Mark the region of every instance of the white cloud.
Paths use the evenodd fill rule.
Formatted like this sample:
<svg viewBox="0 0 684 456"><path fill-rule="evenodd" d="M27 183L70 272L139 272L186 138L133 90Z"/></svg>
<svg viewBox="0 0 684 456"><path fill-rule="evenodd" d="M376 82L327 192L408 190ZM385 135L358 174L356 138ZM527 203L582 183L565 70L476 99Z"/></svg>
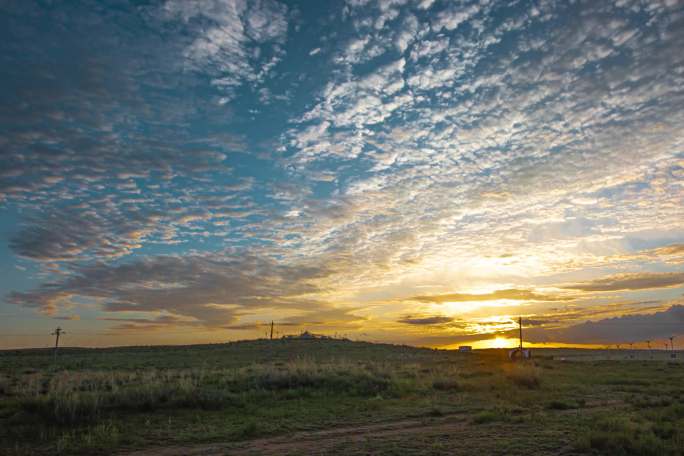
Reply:
<svg viewBox="0 0 684 456"><path fill-rule="evenodd" d="M246 83L254 84L260 81L279 60L277 56L267 65L257 63L259 46L268 43L277 50L286 37L288 27L287 20L287 7L273 0L212 0L204 2L191 2L180 0L168 0L164 5L164 16L168 19L180 18L191 27L193 19L198 18L210 21L211 26L192 27L197 35L193 42L185 49L184 56L190 68L214 74L213 84L226 90L229 98L236 88Z"/></svg>

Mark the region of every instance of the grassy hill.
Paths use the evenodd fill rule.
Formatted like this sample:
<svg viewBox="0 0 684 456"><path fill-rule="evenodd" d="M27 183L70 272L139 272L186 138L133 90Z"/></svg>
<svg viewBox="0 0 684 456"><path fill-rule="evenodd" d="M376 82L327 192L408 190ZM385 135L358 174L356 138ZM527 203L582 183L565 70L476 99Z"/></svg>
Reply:
<svg viewBox="0 0 684 456"><path fill-rule="evenodd" d="M62 348L55 362L51 350L21 350L0 352L0 454L106 454L142 450L147 454L472 454L682 454L684 447L684 365L666 362L606 360L577 363L553 360L554 350L541 350L533 361L518 365L508 362L502 349L466 353L340 340L260 340L211 345L93 349Z"/></svg>

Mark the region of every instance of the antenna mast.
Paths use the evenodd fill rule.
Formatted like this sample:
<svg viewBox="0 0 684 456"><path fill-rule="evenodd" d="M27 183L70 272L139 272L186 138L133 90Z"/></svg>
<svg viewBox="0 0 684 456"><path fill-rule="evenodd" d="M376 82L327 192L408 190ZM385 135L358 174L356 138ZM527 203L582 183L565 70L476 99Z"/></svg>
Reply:
<svg viewBox="0 0 684 456"><path fill-rule="evenodd" d="M59 344L59 339L61 334L65 334L65 332L60 328L62 327L57 327L53 333L50 334L56 336L55 344L54 349L54 358L56 361Z"/></svg>

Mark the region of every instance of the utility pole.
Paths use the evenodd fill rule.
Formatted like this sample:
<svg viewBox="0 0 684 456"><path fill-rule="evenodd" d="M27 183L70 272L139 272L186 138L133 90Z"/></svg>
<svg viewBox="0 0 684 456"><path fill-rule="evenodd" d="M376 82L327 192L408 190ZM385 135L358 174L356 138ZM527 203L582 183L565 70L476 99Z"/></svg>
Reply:
<svg viewBox="0 0 684 456"><path fill-rule="evenodd" d="M523 344L522 325L522 317L519 317L519 343L520 355L522 359L523 354L522 349L523 351Z"/></svg>
<svg viewBox="0 0 684 456"><path fill-rule="evenodd" d="M270 328L270 340L274 339L273 338L274 330L274 323L272 320Z"/></svg>
<svg viewBox="0 0 684 456"><path fill-rule="evenodd" d="M53 333L50 334L56 336L55 344L54 349L54 358L56 361L59 344L59 339L61 334L65 334L65 332L59 327L57 327Z"/></svg>
<svg viewBox="0 0 684 456"><path fill-rule="evenodd" d="M671 354L671 358L675 358L676 356L674 349L674 345L673 340L674 340L674 336L670 336L672 337L669 337L670 342Z"/></svg>

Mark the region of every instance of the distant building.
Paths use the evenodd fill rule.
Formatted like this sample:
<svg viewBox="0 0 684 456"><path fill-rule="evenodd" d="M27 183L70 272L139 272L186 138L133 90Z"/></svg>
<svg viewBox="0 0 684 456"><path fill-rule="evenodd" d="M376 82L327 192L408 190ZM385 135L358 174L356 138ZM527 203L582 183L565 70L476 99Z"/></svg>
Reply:
<svg viewBox="0 0 684 456"><path fill-rule="evenodd" d="M298 339L307 340L328 339L332 339L332 337L324 335L316 334L312 333L308 331L305 331L298 335L292 335L284 336L284 339Z"/></svg>
<svg viewBox="0 0 684 456"><path fill-rule="evenodd" d="M465 346L459 346L458 351L461 352L471 352L472 350L472 346L468 346L464 345Z"/></svg>

